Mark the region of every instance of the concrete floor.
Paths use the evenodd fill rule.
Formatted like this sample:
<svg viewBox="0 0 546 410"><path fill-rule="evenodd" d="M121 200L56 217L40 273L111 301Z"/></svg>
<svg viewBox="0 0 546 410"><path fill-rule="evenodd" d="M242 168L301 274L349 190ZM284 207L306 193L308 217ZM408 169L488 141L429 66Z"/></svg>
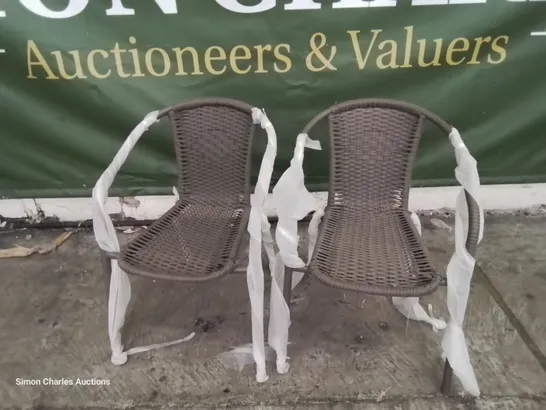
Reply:
<svg viewBox="0 0 546 410"><path fill-rule="evenodd" d="M0 409L97 409L126 408L137 409L229 407L253 410L291 408L321 410L382 409L546 409L546 304L546 217L498 216L488 218L484 240L479 248L477 268L465 324L470 353L483 396L476 400L456 393L450 397L438 395L443 366L440 356L441 333L434 333L428 325L406 321L387 299L332 290L308 278L295 290L289 352L292 367L287 375L277 375L271 363L269 369L270 380L264 384L255 383L253 366L247 366L241 373L225 368L216 356L230 348L250 341L249 305L243 265L236 274L216 282L195 286L133 278L133 297L125 327L125 346L130 347L176 339L195 331L198 335L185 344L130 356L126 365L118 367L111 364L106 328L105 291L97 247L91 231L79 231L52 254L0 260L2 283L0 297ZM425 239L437 268L443 273L453 250L452 232L428 217L422 217ZM21 231L0 234L0 249L18 244L24 246L44 244L59 236L60 231ZM109 379L110 386L18 386L15 379ZM434 305L436 315L446 317L445 287L423 301ZM453 220L445 219L446 225L453 226ZM131 236L120 232L125 241Z"/></svg>

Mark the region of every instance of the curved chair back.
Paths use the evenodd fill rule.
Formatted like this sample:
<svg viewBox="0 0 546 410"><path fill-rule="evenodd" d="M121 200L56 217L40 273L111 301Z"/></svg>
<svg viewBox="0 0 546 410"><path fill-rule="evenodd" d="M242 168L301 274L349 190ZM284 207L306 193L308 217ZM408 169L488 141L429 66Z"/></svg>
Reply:
<svg viewBox="0 0 546 410"><path fill-rule="evenodd" d="M345 102L334 106L317 115L305 128L303 132L308 133L320 120L327 119L329 123L330 135L330 176L328 205L354 206L377 211L383 211L402 208L407 210L413 163L425 120L429 120L449 135L452 127L437 116L420 107L395 100L373 99L359 99Z"/></svg>
<svg viewBox="0 0 546 410"><path fill-rule="evenodd" d="M252 153L252 143L255 127L252 120L252 107L246 103L231 99L215 98L207 98L180 104L161 111L159 117L168 116L172 125L178 172L178 181L177 188L180 196L186 198L190 197L207 203L250 204L250 176Z"/></svg>

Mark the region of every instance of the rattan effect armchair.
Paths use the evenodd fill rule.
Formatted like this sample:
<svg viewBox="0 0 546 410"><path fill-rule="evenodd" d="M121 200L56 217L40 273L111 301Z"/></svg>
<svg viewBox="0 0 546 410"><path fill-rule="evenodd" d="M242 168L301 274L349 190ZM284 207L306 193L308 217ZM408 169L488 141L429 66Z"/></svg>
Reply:
<svg viewBox="0 0 546 410"><path fill-rule="evenodd" d="M391 100L372 99L350 101L336 105L322 112L309 122L302 133L307 135L315 125L324 120L329 122L330 148L330 178L327 203L314 250L305 270L325 285L340 289L374 295L405 297L422 296L432 293L438 288L441 279L429 259L428 253L412 220L408 205L412 168L424 124L427 120L449 135L453 128L436 115L418 106ZM480 219L479 209L473 197L466 190L469 224L466 247L470 255L474 256L478 240ZM292 285L292 272L303 270L285 267L283 292L285 300L289 305ZM446 360L442 385L442 393L449 394L452 384L452 369Z"/></svg>
<svg viewBox="0 0 546 410"><path fill-rule="evenodd" d="M128 273L158 279L164 279L185 282L202 282L220 278L234 270L242 240L245 235L250 211L250 171L253 135L255 127L252 120L251 107L241 102L221 100L211 101L204 100L180 105L161 111L157 119L167 116L172 124L179 175L177 188L180 198L172 208L123 248L119 256L120 267Z"/></svg>
<svg viewBox="0 0 546 410"><path fill-rule="evenodd" d="M218 279L234 271L244 238L248 238L249 220L260 219L261 205L268 191L276 148L276 138L273 127L261 110L239 101L221 98L210 98L188 102L151 113L135 128L93 190L95 235L100 247L109 298L109 333L112 351L112 363L120 365L126 362L127 355L188 340L191 336L177 341L123 351L121 332L131 291L128 274L143 276L148 278L184 282L203 282ZM120 247L114 228L105 208L108 191L116 174L139 138L150 125L162 118L168 118L172 125L179 177L177 187L179 198L171 209L124 246ZM256 124L260 124L268 133L268 147L265 153L255 194L251 206L250 185L252 145ZM263 307L251 297L254 309ZM257 272L258 280L264 272Z"/></svg>

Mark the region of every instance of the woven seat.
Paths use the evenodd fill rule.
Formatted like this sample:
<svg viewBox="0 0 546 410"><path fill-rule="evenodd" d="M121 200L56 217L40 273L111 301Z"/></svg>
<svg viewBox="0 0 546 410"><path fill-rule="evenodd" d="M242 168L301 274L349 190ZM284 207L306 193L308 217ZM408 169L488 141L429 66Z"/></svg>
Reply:
<svg viewBox="0 0 546 410"><path fill-rule="evenodd" d="M213 205L179 201L174 207L140 234L123 248L119 259L120 267L129 273L163 279L169 279L181 281L205 281L220 277L232 271L236 263L241 241L245 234L250 210L250 206L232 207L221 204Z"/></svg>
<svg viewBox="0 0 546 410"><path fill-rule="evenodd" d="M325 284L341 289L362 291L368 294L387 295L410 295L418 296L428 294L437 288L440 279L429 261L424 247L407 211L371 212L362 213L359 209L336 206L329 208L325 214L323 225L324 232L316 246L316 253L309 266L310 272Z"/></svg>

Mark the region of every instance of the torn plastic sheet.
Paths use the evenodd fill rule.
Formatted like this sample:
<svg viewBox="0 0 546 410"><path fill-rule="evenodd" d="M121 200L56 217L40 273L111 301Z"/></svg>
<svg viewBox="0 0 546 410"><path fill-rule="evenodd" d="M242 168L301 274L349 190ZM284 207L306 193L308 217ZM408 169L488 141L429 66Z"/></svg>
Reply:
<svg viewBox="0 0 546 410"><path fill-rule="evenodd" d="M138 140L151 124L157 122L158 110L148 114L142 122L138 124L125 141L111 163L98 180L93 190L93 227L96 241L101 249L107 252L120 252L120 247L115 228L105 208L105 204L108 197L108 191L111 186L116 175ZM127 356L133 354L184 342L190 340L195 334L195 332L184 338L169 342L134 348L124 351L121 336L121 330L124 324L126 311L131 297L131 287L129 277L119 266L117 260L111 259L111 266L112 270L109 290L108 307L108 331L112 353L111 360L114 365L123 365L127 360Z"/></svg>
<svg viewBox="0 0 546 410"><path fill-rule="evenodd" d="M318 236L318 229L324 215L325 210L325 206L319 206L315 211L308 226L308 265L313 255L317 240ZM293 274L292 285L292 289L294 289L304 276L304 272L294 271Z"/></svg>
<svg viewBox="0 0 546 410"><path fill-rule="evenodd" d="M233 370L242 371L245 366L255 363L253 344L251 343L236 347L229 351L224 352L218 355L217 358L226 368ZM265 346L264 353L265 360L271 362L275 361L275 351L269 346Z"/></svg>
<svg viewBox="0 0 546 410"><path fill-rule="evenodd" d="M411 219L416 228L417 232L418 230L419 235L422 235L422 225L418 215L414 212L411 212Z"/></svg>
<svg viewBox="0 0 546 410"><path fill-rule="evenodd" d="M251 211L247 229L250 235L249 250L249 262L247 268L247 282L251 306L252 336L252 356L256 366L256 381L261 382L267 381L263 316L264 306L264 275L262 261L262 244L266 250L269 260L269 266L273 267L274 246L269 223L264 210L265 199L268 193L277 150L277 140L274 128L263 110L252 108L253 123L259 124L267 133L268 143L262 161L254 194L251 199ZM249 363L248 351L241 347L225 353L234 360L243 363Z"/></svg>
<svg viewBox="0 0 546 410"><path fill-rule="evenodd" d="M456 202L455 223L455 252L448 265L446 274L447 278L447 304L450 315L450 319L442 341L443 358L448 360L455 374L460 381L465 391L475 396L479 396L480 392L468 352L468 348L462 327L470 290L470 284L475 264L475 260L468 252L466 248L466 242L469 226L469 219L465 193L465 189L479 206L479 231L478 244L483 237L484 219L479 194L480 184L476 161L471 155L463 142L459 133L454 127L450 136L450 140L455 150L457 164L455 175L462 188Z"/></svg>
<svg viewBox="0 0 546 410"><path fill-rule="evenodd" d="M430 303L428 306L429 313L426 312L419 302L419 297L393 297L392 301L396 309L407 318L413 320L425 322L431 325L434 332L445 329L447 325L445 321L441 318L437 319L432 316L432 306ZM422 228L420 220L418 216L415 212L411 212L411 219L420 235L422 235Z"/></svg>
<svg viewBox="0 0 546 410"><path fill-rule="evenodd" d="M437 319L432 316L432 306L430 303L428 306L429 313L427 313L421 305L418 297L393 297L392 300L395 307L400 313L409 319L419 321L425 322L431 325L433 330L436 332L439 330L444 330L448 324L441 318Z"/></svg>
<svg viewBox="0 0 546 410"><path fill-rule="evenodd" d="M278 373L285 373L289 367L287 361L288 329L290 325L290 312L281 290L284 282L284 270L286 261L288 266L296 268L305 268L305 263L298 257L298 221L317 208L317 203L313 196L305 189L303 168L302 168L304 148L321 149L319 142L311 140L306 134L300 134L297 140L291 165L283 174L273 190L273 200L278 216L276 238L279 252L275 254L269 224L263 212L262 227L263 242L268 255L271 275L270 315L268 333L268 346L261 344L257 346L253 338L253 358L249 356L248 345L237 347L218 356L222 362L227 363L228 367L240 370L247 364L256 363L258 369L263 365L265 370L265 360L276 360ZM249 250L254 249L256 264L254 268L255 272L261 271L261 255L259 246L252 247L252 238ZM296 286L303 276L303 272L294 272L292 286ZM322 210L310 224L317 231ZM253 320L263 320L263 316L259 317L253 315ZM257 289L253 289L254 298L258 299ZM253 206L263 202L256 199ZM263 308L263 286L261 292L262 297L261 302ZM253 228L257 232L257 221ZM270 355L271 351L275 353L272 359ZM256 347L260 354L256 356ZM249 255L249 270L251 265ZM262 344L263 342L263 327L262 329Z"/></svg>
<svg viewBox="0 0 546 410"><path fill-rule="evenodd" d="M447 302L450 319L447 324L428 315L419 303L419 298L393 298L394 305L403 315L411 319L423 321L430 323L434 330L446 329L442 342L443 358L448 360L455 374L461 382L465 391L475 396L479 396L480 392L468 352L468 348L462 327L470 290L470 284L476 260L466 251L466 242L469 226L468 213L465 190L473 197L479 207L479 234L478 243L482 240L484 223L483 211L479 199L479 192L480 184L476 161L470 154L457 130L453 127L449 137L455 151L457 166L455 173L456 177L462 188L461 192L457 198L455 213L455 252L446 269L447 285ZM417 215L413 213L412 219L421 235L421 225Z"/></svg>
<svg viewBox="0 0 546 410"><path fill-rule="evenodd" d="M273 202L278 215L278 220L276 230L276 239L279 250L272 271L270 302L270 314L268 334L268 343L276 352L277 373L282 374L288 371L287 355L288 331L290 324L290 310L284 298L282 290L286 265L291 268L304 268L306 265L298 254L298 222L311 212L317 210L319 202L309 193L304 184L303 160L305 147L316 150L321 150L320 142L312 140L305 134L299 134L297 139L290 167L283 173L273 190ZM293 278L292 287L303 277L303 272L297 272L296 278ZM318 216L313 226L318 224Z"/></svg>

